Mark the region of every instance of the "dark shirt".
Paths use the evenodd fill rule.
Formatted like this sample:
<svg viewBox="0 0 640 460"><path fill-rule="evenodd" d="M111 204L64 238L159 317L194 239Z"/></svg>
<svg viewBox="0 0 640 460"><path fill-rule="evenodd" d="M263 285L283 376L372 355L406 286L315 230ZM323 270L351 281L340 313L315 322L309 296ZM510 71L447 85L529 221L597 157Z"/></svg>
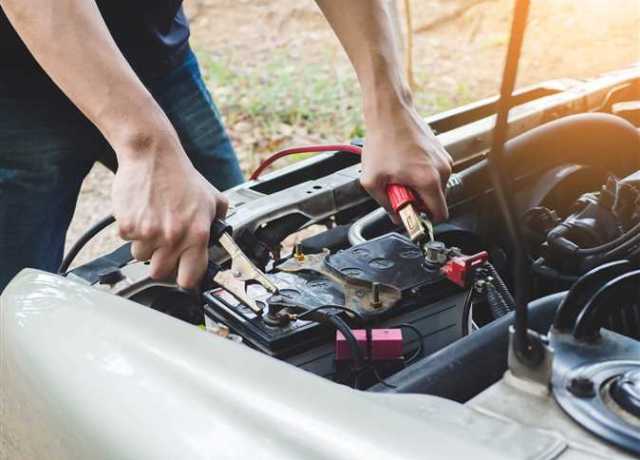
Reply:
<svg viewBox="0 0 640 460"><path fill-rule="evenodd" d="M184 56L188 48L189 26L181 6L183 0L97 0L97 4L108 27L119 48L136 72L142 77L152 77L163 74L175 67ZM9 22L4 13L0 7L0 82L2 79L3 69L18 71L22 74L44 72L37 64Z"/></svg>

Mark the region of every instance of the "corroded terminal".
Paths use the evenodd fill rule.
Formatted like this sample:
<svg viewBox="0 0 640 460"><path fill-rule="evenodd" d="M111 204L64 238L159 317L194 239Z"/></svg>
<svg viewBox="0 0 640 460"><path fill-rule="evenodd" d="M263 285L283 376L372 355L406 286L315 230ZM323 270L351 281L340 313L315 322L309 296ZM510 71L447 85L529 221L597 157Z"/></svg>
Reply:
<svg viewBox="0 0 640 460"><path fill-rule="evenodd" d="M424 246L425 259L429 263L435 265L442 265L447 262L448 258L448 249L444 243L439 241L428 241Z"/></svg>

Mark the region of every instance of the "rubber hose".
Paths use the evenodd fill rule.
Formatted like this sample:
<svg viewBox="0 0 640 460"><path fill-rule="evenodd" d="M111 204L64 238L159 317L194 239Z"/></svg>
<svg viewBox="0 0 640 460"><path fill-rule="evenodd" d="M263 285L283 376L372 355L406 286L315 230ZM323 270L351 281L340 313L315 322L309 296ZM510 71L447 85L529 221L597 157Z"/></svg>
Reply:
<svg viewBox="0 0 640 460"><path fill-rule="evenodd" d="M487 283L486 288L486 296L489 307L494 320L504 316L509 313L511 309L502 295L497 288L493 283Z"/></svg>

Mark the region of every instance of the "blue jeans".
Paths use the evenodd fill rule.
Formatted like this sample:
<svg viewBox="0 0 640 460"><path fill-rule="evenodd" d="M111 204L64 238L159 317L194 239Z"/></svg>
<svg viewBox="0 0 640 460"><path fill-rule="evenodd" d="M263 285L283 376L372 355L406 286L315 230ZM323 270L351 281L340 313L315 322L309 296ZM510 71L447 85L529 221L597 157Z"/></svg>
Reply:
<svg viewBox="0 0 640 460"><path fill-rule="evenodd" d="M0 292L15 274L27 266L50 271L56 271L63 255L65 235L73 215L81 183L97 159L115 168L115 154L98 131L60 91L42 75L20 75L19 71L10 74L3 68L0 77ZM195 56L190 51L180 66L164 76L143 81L172 122L192 163L210 182L220 189L226 189L244 181L238 162L215 105L203 82Z"/></svg>

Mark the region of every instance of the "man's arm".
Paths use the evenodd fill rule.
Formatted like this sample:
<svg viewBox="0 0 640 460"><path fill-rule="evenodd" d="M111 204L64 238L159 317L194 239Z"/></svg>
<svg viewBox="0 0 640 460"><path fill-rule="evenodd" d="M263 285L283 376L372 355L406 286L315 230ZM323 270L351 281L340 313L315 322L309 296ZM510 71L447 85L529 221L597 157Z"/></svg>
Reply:
<svg viewBox="0 0 640 460"><path fill-rule="evenodd" d="M411 93L404 79L402 61L392 18L389 8L389 0L316 0L344 47L356 71L363 94L363 109L367 132L362 162L363 166L362 183L366 190L397 219L391 209L385 190L388 183L396 183L410 187L415 191L431 213L434 220L439 221L447 218L447 208L443 190L451 172L451 158L419 115L414 107Z"/></svg>
<svg viewBox="0 0 640 460"><path fill-rule="evenodd" d="M224 197L197 172L187 157L169 120L125 60L112 38L94 0L0 0L0 5L16 30L40 65L70 99L101 132L116 152L119 166L112 192L114 212L122 238L132 241L133 256L141 260L151 260L152 277L165 278L178 266L178 283L184 287L193 287L200 279L206 268L210 224L216 215L225 215L227 206Z"/></svg>

